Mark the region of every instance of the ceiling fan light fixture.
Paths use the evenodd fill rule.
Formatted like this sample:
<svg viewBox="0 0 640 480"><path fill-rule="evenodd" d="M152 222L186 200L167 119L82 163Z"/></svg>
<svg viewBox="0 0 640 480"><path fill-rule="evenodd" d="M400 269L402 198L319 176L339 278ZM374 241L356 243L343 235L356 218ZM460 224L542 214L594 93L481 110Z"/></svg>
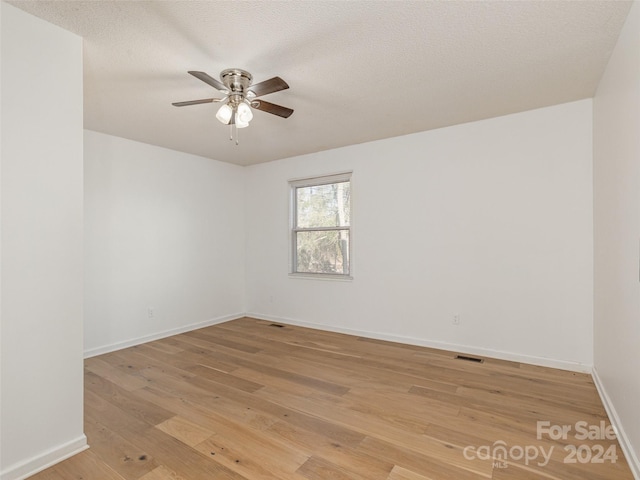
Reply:
<svg viewBox="0 0 640 480"><path fill-rule="evenodd" d="M228 104L225 104L221 106L216 115L216 117L221 123L226 124L224 125L229 124L230 121L233 114L233 110L232 109Z"/></svg>
<svg viewBox="0 0 640 480"><path fill-rule="evenodd" d="M237 128L245 128L249 126L249 122L247 119L246 115L241 115L239 111L239 108L236 109L235 118L235 124Z"/></svg>
<svg viewBox="0 0 640 480"><path fill-rule="evenodd" d="M236 123L242 123L243 125L245 122L247 127L249 123L253 118L253 114L251 109L248 104L243 102L238 105L236 117Z"/></svg>
<svg viewBox="0 0 640 480"><path fill-rule="evenodd" d="M226 95L222 98L212 98L172 103L178 107L216 102L223 102L216 114L216 118L222 123L230 126L230 140L235 139L238 146L237 129L249 127L249 123L253 118L253 108L284 118L288 118L293 113L292 109L264 101L254 99L268 94L288 89L289 85L278 76L253 85L253 76L247 71L236 68L223 70L220 74L220 82L204 72L198 71L188 71L188 73Z"/></svg>

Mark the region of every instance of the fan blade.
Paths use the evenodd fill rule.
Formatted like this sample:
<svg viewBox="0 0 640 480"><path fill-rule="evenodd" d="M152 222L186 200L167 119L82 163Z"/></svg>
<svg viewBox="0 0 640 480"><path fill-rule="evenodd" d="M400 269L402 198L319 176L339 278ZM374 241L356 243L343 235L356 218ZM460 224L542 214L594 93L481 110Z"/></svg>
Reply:
<svg viewBox="0 0 640 480"><path fill-rule="evenodd" d="M227 91L226 86L219 81L208 75L207 73L198 71L188 71L188 73L218 90L223 91Z"/></svg>
<svg viewBox="0 0 640 480"><path fill-rule="evenodd" d="M295 110L285 107L262 100L257 100L251 103L252 107L284 118L288 118Z"/></svg>
<svg viewBox="0 0 640 480"><path fill-rule="evenodd" d="M211 98L207 99L195 100L190 101L178 102L172 103L173 106L175 106L179 107L207 103L218 102L223 99L217 98Z"/></svg>
<svg viewBox="0 0 640 480"><path fill-rule="evenodd" d="M248 90L254 93L256 97L257 97L283 90L288 89L289 85L285 81L279 77L274 77L254 85L251 85Z"/></svg>

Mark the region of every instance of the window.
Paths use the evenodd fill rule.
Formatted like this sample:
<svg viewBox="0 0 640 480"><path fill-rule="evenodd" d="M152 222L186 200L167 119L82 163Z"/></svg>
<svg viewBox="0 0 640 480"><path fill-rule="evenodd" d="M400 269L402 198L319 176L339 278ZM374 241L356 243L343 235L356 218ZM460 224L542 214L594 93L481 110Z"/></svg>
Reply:
<svg viewBox="0 0 640 480"><path fill-rule="evenodd" d="M351 272L351 173L291 181L291 248L292 264L291 273L341 277L349 277Z"/></svg>

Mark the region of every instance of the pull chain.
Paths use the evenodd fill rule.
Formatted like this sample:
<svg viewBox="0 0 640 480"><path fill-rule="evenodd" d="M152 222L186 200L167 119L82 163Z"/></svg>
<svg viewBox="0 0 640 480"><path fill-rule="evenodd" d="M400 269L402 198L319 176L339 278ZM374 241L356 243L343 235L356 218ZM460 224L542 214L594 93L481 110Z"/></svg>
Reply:
<svg viewBox="0 0 640 480"><path fill-rule="evenodd" d="M239 145L238 134L238 129L236 124L234 120L234 123L230 123L229 128L230 126L229 136L229 140L232 141L234 140L234 129L235 131L235 142L236 146ZM236 113L232 114L235 115L235 114Z"/></svg>

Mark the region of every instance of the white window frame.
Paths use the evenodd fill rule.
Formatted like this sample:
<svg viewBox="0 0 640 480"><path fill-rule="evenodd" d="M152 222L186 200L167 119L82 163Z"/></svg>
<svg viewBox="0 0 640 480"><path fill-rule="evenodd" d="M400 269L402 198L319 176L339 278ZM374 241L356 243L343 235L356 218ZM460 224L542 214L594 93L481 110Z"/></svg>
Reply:
<svg viewBox="0 0 640 480"><path fill-rule="evenodd" d="M290 195L289 253L289 276L293 278L310 278L328 280L353 280L353 232L352 228L353 222L353 204L352 171L334 174L289 180ZM300 188L333 184L334 183L349 182L351 195L350 202L350 226L306 228L297 228L297 202L296 189ZM297 233L305 231L338 231L347 229L349 238L348 254L349 258L349 271L346 273L327 273L297 272Z"/></svg>

